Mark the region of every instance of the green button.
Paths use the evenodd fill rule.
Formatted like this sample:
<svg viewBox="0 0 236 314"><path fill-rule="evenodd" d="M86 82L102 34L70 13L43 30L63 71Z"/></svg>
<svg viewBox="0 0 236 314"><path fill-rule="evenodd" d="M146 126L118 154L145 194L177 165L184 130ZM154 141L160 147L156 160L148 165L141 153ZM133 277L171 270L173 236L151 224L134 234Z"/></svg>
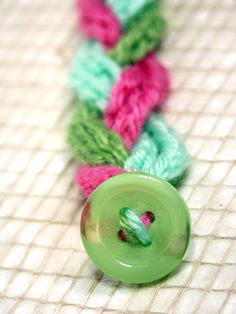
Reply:
<svg viewBox="0 0 236 314"><path fill-rule="evenodd" d="M101 270L106 274L114 279L125 282L134 283L146 283L158 280L171 272L181 261L188 247L190 236L190 221L188 209L184 201L175 189L168 183L157 177L141 173L122 173L106 181L95 190L86 202L84 208L81 221L81 233L84 246L91 259L97 266Z"/></svg>

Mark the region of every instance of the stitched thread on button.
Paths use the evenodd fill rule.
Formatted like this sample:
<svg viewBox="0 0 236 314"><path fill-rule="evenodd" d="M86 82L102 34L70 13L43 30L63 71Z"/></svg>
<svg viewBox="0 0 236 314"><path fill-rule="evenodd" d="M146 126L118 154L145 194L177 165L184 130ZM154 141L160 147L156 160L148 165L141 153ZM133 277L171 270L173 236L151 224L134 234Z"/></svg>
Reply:
<svg viewBox="0 0 236 314"><path fill-rule="evenodd" d="M147 229L150 225L152 223L155 221L155 217L153 213L151 211L147 211L139 217L133 210L127 207L124 207L120 209L120 223L123 229L118 231L118 236L121 241L128 241L131 243L135 244L139 243L140 244L144 247L150 246L152 242L149 234Z"/></svg>

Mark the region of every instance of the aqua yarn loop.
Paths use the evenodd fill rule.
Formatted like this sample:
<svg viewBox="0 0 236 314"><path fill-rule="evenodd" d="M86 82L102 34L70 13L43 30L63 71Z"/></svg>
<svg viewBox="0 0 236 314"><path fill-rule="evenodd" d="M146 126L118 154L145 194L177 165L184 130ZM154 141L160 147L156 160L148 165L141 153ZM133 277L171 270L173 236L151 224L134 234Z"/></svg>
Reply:
<svg viewBox="0 0 236 314"><path fill-rule="evenodd" d="M152 114L143 129L143 132L133 148L127 160L126 160L124 168L129 171L139 171L149 173L162 178L175 186L183 174L190 164L191 160L184 145L179 138L173 128L170 128L166 123L163 117L159 114Z"/></svg>
<svg viewBox="0 0 236 314"><path fill-rule="evenodd" d="M130 20L138 13L143 10L144 7L148 4L152 3L157 0L109 0L105 0L106 3L110 6L113 11L118 17L124 29L129 20Z"/></svg>
<svg viewBox="0 0 236 314"><path fill-rule="evenodd" d="M149 246L152 243L148 230L140 218L132 209L126 207L122 207L124 208L121 208L119 213L120 215L120 224L128 239L128 241L134 244L138 243L145 247Z"/></svg>
<svg viewBox="0 0 236 314"><path fill-rule="evenodd" d="M87 102L103 111L105 108L109 98L110 91L112 87L117 80L120 74L121 70L119 65L114 61L106 55L102 46L97 42L91 41L87 41L82 44L79 51L76 55L72 64L69 71L69 84L71 88L79 99Z"/></svg>

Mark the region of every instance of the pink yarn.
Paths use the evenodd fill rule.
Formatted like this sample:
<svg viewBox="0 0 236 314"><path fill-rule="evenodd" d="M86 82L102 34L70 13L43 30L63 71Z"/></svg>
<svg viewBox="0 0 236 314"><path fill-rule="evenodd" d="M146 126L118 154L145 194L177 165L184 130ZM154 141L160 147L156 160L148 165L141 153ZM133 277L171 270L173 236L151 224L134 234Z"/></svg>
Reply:
<svg viewBox="0 0 236 314"><path fill-rule="evenodd" d="M80 12L80 21L79 23L89 38L98 40L107 48L112 48L117 42L121 35L121 31L120 24L117 18L109 7L104 4L103 0L77 0L77 7Z"/></svg>
<svg viewBox="0 0 236 314"><path fill-rule="evenodd" d="M153 108L162 104L166 99L170 85L168 73L165 67L159 63L154 54L150 54L138 63L123 70L117 83L113 86L109 103L105 112L105 122L106 126L119 134L123 139L127 149L131 149L133 145L139 136L144 122Z"/></svg>
<svg viewBox="0 0 236 314"><path fill-rule="evenodd" d="M88 197L97 187L108 179L112 177L121 173L125 172L126 171L122 169L109 166L96 166L92 167L86 166L81 166L76 173L75 179L75 183L80 187L85 197Z"/></svg>
<svg viewBox="0 0 236 314"><path fill-rule="evenodd" d="M154 214L152 212L148 211L146 212L140 216L140 219L146 228L147 227L155 220Z"/></svg>

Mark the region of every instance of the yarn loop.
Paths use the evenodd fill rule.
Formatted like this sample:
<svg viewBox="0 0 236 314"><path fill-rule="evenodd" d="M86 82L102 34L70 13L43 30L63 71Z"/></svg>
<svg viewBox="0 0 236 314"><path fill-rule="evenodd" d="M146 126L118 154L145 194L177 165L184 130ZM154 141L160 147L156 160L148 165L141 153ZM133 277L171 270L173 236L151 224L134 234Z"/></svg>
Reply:
<svg viewBox="0 0 236 314"><path fill-rule="evenodd" d="M69 126L68 135L68 142L70 145L76 159L80 161L81 163L97 165L109 164L120 167L123 167L126 159L127 159L127 154L122 141L118 134L107 129L99 117L99 113L97 110L86 104L80 104L78 111L75 114L72 121Z"/></svg>
<svg viewBox="0 0 236 314"><path fill-rule="evenodd" d="M127 32L119 41L115 47L111 49L108 53L110 57L122 66L134 63L143 58L146 54L150 52L158 46L162 39L164 35L165 31L165 21L160 12L159 7L155 3L151 3L151 4L147 6L128 24L127 28Z"/></svg>

